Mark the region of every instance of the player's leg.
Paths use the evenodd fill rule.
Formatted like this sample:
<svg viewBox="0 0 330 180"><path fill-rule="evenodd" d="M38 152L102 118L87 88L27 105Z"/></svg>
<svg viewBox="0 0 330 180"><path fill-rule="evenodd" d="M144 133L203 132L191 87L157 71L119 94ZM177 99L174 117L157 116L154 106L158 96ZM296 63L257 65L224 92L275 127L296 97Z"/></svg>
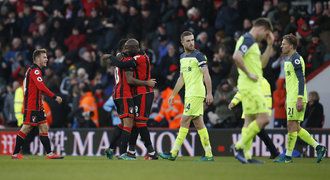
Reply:
<svg viewBox="0 0 330 180"><path fill-rule="evenodd" d="M20 154L19 154L21 150L21 148L27 135L32 129L33 128L32 126L27 124L23 124L21 128L18 132L16 137L16 141L14 151L12 157L14 159L21 159L24 157Z"/></svg>
<svg viewBox="0 0 330 180"><path fill-rule="evenodd" d="M270 138L265 130L266 129L261 129L261 131L257 134L258 136L264 143L270 152L271 154L270 159L274 159L275 158L280 154L276 148L273 142Z"/></svg>
<svg viewBox="0 0 330 180"><path fill-rule="evenodd" d="M145 159L152 160L158 159L158 156L152 145L152 143L150 137L150 133L147 126L147 121L148 121L154 97L154 93L153 92L151 93L143 94L137 95L139 96L134 97L135 108L136 112L135 116L136 124L137 128L138 126L138 131L144 144L147 149L148 154L145 157Z"/></svg>
<svg viewBox="0 0 330 180"><path fill-rule="evenodd" d="M134 126L133 124L133 126L129 140L129 145L127 154L132 157L135 158L136 158L136 142L139 134L138 129L135 124Z"/></svg>
<svg viewBox="0 0 330 180"><path fill-rule="evenodd" d="M300 128L300 124L298 124L298 134L297 134L300 139L301 139L309 145L313 147L316 150L317 154L317 163L321 162L323 158L326 153L327 150L325 146L321 145L312 137L308 131L301 127Z"/></svg>
<svg viewBox="0 0 330 180"><path fill-rule="evenodd" d="M127 147L129 140L131 132L133 125L133 119L129 117L125 118L123 118L123 124L124 122L123 129L123 130L120 137L120 153L121 155L127 152Z"/></svg>
<svg viewBox="0 0 330 180"><path fill-rule="evenodd" d="M133 121L134 113L133 111L134 105L132 98L119 98L121 99L116 99L114 100L117 110L119 116L122 120L123 126L121 132L121 133L116 134L116 135L120 134L119 139L119 141L120 159L128 160L132 160L134 158L129 158L126 153L129 140L129 139L133 125ZM106 154L109 159L111 159L113 155L113 150L112 152L110 149L106 151ZM116 140L113 141L116 142Z"/></svg>
<svg viewBox="0 0 330 180"><path fill-rule="evenodd" d="M181 119L179 131L175 141L174 145L170 151L173 157L176 157L178 154L179 150L180 150L183 143L189 131L189 129L190 123L193 118L193 116L182 116L182 119Z"/></svg>
<svg viewBox="0 0 330 180"><path fill-rule="evenodd" d="M50 141L48 135L49 128L47 124L46 120L42 121L41 121L38 126L39 128L39 138L41 142L43 145L44 149L46 152L46 158L49 159L63 159L64 157L53 153L51 150L51 146Z"/></svg>
<svg viewBox="0 0 330 180"><path fill-rule="evenodd" d="M291 163L292 161L292 153L294 149L296 142L298 134L299 128L299 119L303 119L303 114L301 117L302 112L298 112L296 108L296 103L294 102L290 102L286 104L287 122L287 129L288 131L286 145L286 151L285 156L275 159L274 162L281 163Z"/></svg>
<svg viewBox="0 0 330 180"><path fill-rule="evenodd" d="M110 144L109 148L105 150L105 155L106 153L107 158L112 159L115 152L116 147L119 146L121 134L123 129L123 125L122 124L124 123L122 123L120 124L115 127L111 137Z"/></svg>
<svg viewBox="0 0 330 180"><path fill-rule="evenodd" d="M109 148L105 150L105 154L108 159L112 159L114 154L115 154L115 150L120 144L120 139L123 129L123 121L121 117L121 124L119 124L115 127L110 140L110 144ZM114 101L119 117L124 116L124 112L123 99L114 99Z"/></svg>
<svg viewBox="0 0 330 180"><path fill-rule="evenodd" d="M196 129L197 129L198 133L200 137L201 143L205 152L205 156L200 160L207 161L214 161L213 154L212 155L212 150L209 137L209 134L203 120L203 116L198 116L192 120Z"/></svg>

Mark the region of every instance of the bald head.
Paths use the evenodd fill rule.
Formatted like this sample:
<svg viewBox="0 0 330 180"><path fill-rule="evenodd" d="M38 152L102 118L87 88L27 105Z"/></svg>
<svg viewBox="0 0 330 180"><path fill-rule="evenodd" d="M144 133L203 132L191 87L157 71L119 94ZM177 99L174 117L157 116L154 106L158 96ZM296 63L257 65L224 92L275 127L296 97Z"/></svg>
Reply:
<svg viewBox="0 0 330 180"><path fill-rule="evenodd" d="M125 42L124 47L124 52L128 53L129 54L134 55L140 51L139 44L139 42L135 39L129 39Z"/></svg>

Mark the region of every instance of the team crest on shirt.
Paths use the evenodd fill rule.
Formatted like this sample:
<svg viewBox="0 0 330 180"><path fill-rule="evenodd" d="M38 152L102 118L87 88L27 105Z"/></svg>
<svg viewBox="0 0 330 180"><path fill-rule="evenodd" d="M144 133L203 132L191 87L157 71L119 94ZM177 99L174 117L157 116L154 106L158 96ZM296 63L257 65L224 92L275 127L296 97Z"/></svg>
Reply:
<svg viewBox="0 0 330 180"><path fill-rule="evenodd" d="M297 66L298 65L300 64L300 60L299 59L295 59L294 62Z"/></svg>
<svg viewBox="0 0 330 180"><path fill-rule="evenodd" d="M129 110L130 113L133 114L133 107L130 107Z"/></svg>
<svg viewBox="0 0 330 180"><path fill-rule="evenodd" d="M36 79L40 82L42 82L42 78L40 77L39 77Z"/></svg>
<svg viewBox="0 0 330 180"><path fill-rule="evenodd" d="M246 45L242 45L241 48L242 52L245 53L246 53L247 49L248 49Z"/></svg>
<svg viewBox="0 0 330 180"><path fill-rule="evenodd" d="M40 73L40 71L39 70L35 70L34 73L35 75L39 75Z"/></svg>

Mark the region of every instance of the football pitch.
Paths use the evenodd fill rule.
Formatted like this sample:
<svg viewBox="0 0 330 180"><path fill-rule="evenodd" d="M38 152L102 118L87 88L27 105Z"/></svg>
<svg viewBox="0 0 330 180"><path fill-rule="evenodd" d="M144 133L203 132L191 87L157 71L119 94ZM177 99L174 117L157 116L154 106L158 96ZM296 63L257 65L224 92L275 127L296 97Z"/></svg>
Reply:
<svg viewBox="0 0 330 180"><path fill-rule="evenodd" d="M109 160L104 157L78 157L68 156L61 160L47 160L39 156L25 156L25 160L11 160L10 156L0 156L0 176L2 180L17 180L21 179L30 180L67 180L81 180L86 179L95 180L108 179L121 180L132 179L137 180L141 179L146 180L186 180L199 179L203 180L218 179L240 179L245 180L249 179L258 180L282 180L286 179L291 180L307 180L311 179L315 180L320 179L324 180L330 178L330 159L325 159L319 164L315 163L315 158L298 158L294 159L294 163L288 164L274 164L271 160L264 158L256 158L265 161L265 164L260 165L246 164L241 164L232 157L216 157L214 162L198 162L199 157L179 157L175 162L164 160L145 161L141 156L135 161Z"/></svg>

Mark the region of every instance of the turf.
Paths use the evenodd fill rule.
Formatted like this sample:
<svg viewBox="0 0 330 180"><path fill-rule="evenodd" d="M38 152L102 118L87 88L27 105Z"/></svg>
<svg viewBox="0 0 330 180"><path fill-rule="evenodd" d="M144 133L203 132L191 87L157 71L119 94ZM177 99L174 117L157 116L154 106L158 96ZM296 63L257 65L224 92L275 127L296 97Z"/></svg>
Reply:
<svg viewBox="0 0 330 180"><path fill-rule="evenodd" d="M311 158L298 158L294 159L294 163L288 164L274 164L271 160L264 158L257 158L266 162L263 165L241 164L232 157L216 157L214 162L196 162L199 157L180 157L174 162L165 160L147 161L140 158L135 161L109 160L104 157L76 157L68 156L61 160L45 160L44 157L34 156L29 156L22 160L11 160L9 156L0 156L0 177L4 180L20 180L18 179L33 180L43 179L52 180L80 180L84 179L97 180L105 179L109 180L114 179L123 180L130 179L174 180L178 179L183 180L201 179L205 180L216 179L242 179L246 180L250 179L257 180L278 180L291 179L289 180L328 179L330 176L330 159L325 159L319 164L315 163L315 159Z"/></svg>

